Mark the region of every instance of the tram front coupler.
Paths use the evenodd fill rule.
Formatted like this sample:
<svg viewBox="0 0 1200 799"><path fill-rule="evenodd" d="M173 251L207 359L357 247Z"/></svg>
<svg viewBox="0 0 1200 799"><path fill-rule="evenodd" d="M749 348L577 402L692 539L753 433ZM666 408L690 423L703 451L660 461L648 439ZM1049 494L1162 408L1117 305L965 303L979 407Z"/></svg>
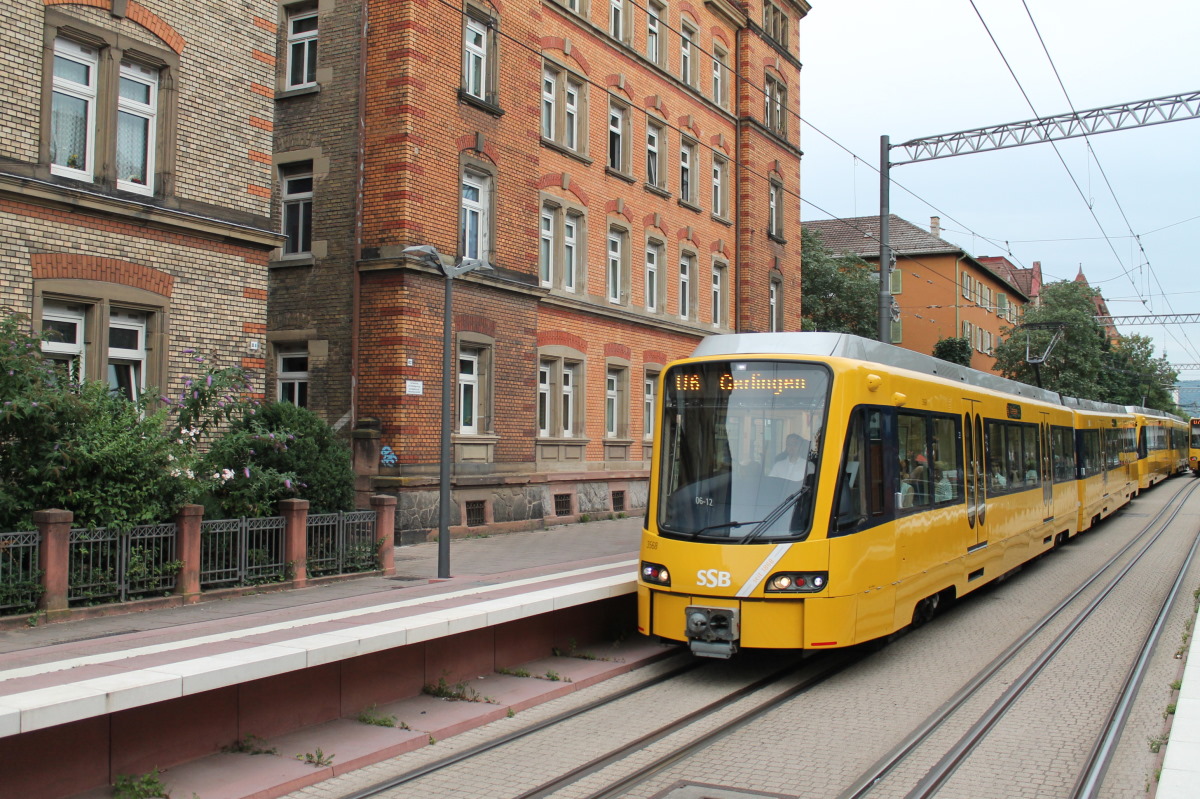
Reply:
<svg viewBox="0 0 1200 799"><path fill-rule="evenodd" d="M687 637L691 651L697 656L728 659L737 651L737 645L740 635L739 611L734 608L698 606L694 605L686 608L685 612Z"/></svg>

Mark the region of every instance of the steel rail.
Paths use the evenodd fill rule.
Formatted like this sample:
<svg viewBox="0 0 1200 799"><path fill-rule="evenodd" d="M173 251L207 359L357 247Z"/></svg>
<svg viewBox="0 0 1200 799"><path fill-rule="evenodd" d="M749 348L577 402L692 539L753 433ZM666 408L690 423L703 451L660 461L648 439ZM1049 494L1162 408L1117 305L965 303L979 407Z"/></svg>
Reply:
<svg viewBox="0 0 1200 799"><path fill-rule="evenodd" d="M1026 669L909 793L904 799L926 799L936 793L1005 714L1011 706L1033 683L1036 678L1101 604L1163 534L1168 526L1182 510L1184 503L1198 487L1195 483L1181 489L1172 497L1172 502L1182 493L1188 493L1138 552L1118 572Z"/></svg>
<svg viewBox="0 0 1200 799"><path fill-rule="evenodd" d="M869 793L875 785L894 770L914 750L928 739L956 711L977 693L979 689L1013 658L1025 646L1107 571L1129 552L1150 529L1159 522L1169 509L1169 503L1156 513L1130 541L1033 626L982 669L940 707L928 717L907 737L870 767L848 788L838 795L837 799L859 799ZM1182 485L1171 499L1173 500L1188 487Z"/></svg>
<svg viewBox="0 0 1200 799"><path fill-rule="evenodd" d="M739 714L698 739L681 746L609 784L600 790L587 795L586 799L615 799L625 794L630 789L681 760L694 755L767 713L772 711L866 658L875 650L871 643L829 654L831 659L815 673L778 696ZM541 799L570 784L690 724L693 717L700 718L711 714L698 711L665 728L612 751L530 792L521 795L515 799Z"/></svg>
<svg viewBox="0 0 1200 799"><path fill-rule="evenodd" d="M650 679L560 713L524 728L484 742L420 767L345 795L340 799L369 799L399 786L452 766L470 758L556 725L610 703L655 686L708 664L691 658L682 664Z"/></svg>
<svg viewBox="0 0 1200 799"><path fill-rule="evenodd" d="M1200 546L1200 533L1198 533L1155 620L1143 643L1141 652L1127 675L1117 702L1109 716L1103 732L1098 738L1087 760L1087 765L1077 782L1071 795L1076 799L1094 799L1099 790L1120 738L1153 653L1165 628L1168 616L1183 589L1184 580Z"/></svg>

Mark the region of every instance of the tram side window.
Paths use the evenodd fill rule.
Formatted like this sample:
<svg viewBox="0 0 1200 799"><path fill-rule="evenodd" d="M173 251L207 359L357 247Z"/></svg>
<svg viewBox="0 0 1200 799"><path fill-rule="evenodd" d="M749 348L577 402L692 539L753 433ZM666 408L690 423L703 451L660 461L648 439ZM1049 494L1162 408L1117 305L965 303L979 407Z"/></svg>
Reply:
<svg viewBox="0 0 1200 799"><path fill-rule="evenodd" d="M1009 490L1010 484L1008 462L1007 427L1002 423L990 421L986 423L985 436L985 447L987 455L986 478L987 489L989 494L1003 493Z"/></svg>
<svg viewBox="0 0 1200 799"><path fill-rule="evenodd" d="M1101 473L1102 467L1099 430L1082 430L1077 432L1077 458L1079 469L1079 474L1081 478L1089 477Z"/></svg>
<svg viewBox="0 0 1200 799"><path fill-rule="evenodd" d="M986 426L987 472L987 486L989 494L996 494L1036 487L1040 484L1039 464L1041 459L1039 438L1037 425L990 420Z"/></svg>
<svg viewBox="0 0 1200 799"><path fill-rule="evenodd" d="M897 413L898 465L898 479L897 494L900 510L929 506L931 498L928 434L928 417L904 412Z"/></svg>
<svg viewBox="0 0 1200 799"><path fill-rule="evenodd" d="M1069 481L1075 479L1075 468L1073 438L1073 430L1069 428L1054 427L1051 432L1053 460L1053 474L1055 482Z"/></svg>
<svg viewBox="0 0 1200 799"><path fill-rule="evenodd" d="M840 467L835 504L837 511L831 523L829 537L835 537L849 534L879 523L887 510L884 500L884 415L879 409L860 409L851 416L847 440Z"/></svg>
<svg viewBox="0 0 1200 799"><path fill-rule="evenodd" d="M1106 429L1103 436L1104 466L1105 470L1110 470L1120 466L1120 462L1121 442L1118 430Z"/></svg>
<svg viewBox="0 0 1200 799"><path fill-rule="evenodd" d="M937 504L962 501L963 483L960 420L955 417L936 417L932 420L933 444L933 472L931 476L933 483L933 502Z"/></svg>
<svg viewBox="0 0 1200 799"><path fill-rule="evenodd" d="M1021 431L1023 443L1021 474L1023 474L1025 488L1032 488L1041 484L1039 465L1041 461L1039 434L1037 426L1033 425L1021 425Z"/></svg>

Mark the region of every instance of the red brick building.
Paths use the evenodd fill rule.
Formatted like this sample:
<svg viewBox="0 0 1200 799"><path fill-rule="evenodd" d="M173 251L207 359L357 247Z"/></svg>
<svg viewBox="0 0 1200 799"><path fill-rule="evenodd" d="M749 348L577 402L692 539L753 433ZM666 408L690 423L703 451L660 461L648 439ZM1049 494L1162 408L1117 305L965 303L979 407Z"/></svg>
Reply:
<svg viewBox="0 0 1200 799"><path fill-rule="evenodd" d="M425 260L404 255L406 246L431 245L448 265L474 258L492 266L454 280L453 525L539 526L548 519L644 508L658 371L709 333L800 328L798 25L808 6L794 0L635 2L627 0L466 0L462 3L367 1L287 6L281 12L275 161L280 211L289 240L272 262L269 337L278 395L300 398L330 421L354 427L363 487L400 495L399 529L418 536L436 525L445 278Z"/></svg>
<svg viewBox="0 0 1200 799"><path fill-rule="evenodd" d="M268 87L274 74L274 4L261 0L211 2L200 15L193 6L162 0L9 0L0 6L0 43L7 91L0 140L0 304L32 317L34 328L54 334L42 349L49 357L132 398L154 387L175 394L197 367L190 352L201 352L219 366L242 365L263 380L268 252L281 240L270 221L272 93Z"/></svg>

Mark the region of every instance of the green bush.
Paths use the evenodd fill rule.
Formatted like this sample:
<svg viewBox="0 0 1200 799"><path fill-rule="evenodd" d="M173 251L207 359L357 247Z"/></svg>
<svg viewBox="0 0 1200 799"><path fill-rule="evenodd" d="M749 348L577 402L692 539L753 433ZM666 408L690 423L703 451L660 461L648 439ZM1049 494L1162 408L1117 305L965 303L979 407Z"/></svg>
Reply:
<svg viewBox="0 0 1200 799"><path fill-rule="evenodd" d="M353 509L354 477L349 449L326 423L310 411L285 402L264 404L247 412L215 440L202 462L203 474L216 481L206 513L217 511L229 515L263 515L281 499L294 495L310 501L310 513L324 513Z"/></svg>
<svg viewBox="0 0 1200 799"><path fill-rule="evenodd" d="M187 449L164 434L165 412L150 414L145 407L111 395L106 383L75 383L65 366L54 366L41 355L42 337L33 333L23 315L8 313L0 317L0 529L32 529L31 511L57 507L75 512L75 526L127 528L139 524L165 521L198 490L187 473Z"/></svg>

